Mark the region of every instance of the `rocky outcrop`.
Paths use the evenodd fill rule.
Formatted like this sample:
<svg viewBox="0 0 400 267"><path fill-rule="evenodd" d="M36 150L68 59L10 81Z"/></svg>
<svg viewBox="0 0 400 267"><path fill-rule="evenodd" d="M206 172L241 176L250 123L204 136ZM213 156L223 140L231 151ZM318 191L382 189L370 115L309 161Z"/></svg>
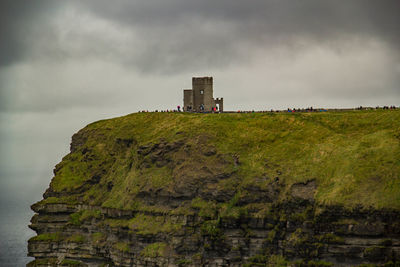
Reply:
<svg viewBox="0 0 400 267"><path fill-rule="evenodd" d="M354 209L349 211L339 207L318 207L311 201L299 198L278 204L271 201L265 216L249 216L233 210L251 204L256 207L257 202L246 203L241 200L241 206L226 207L225 213L207 214L208 207L203 203L194 204L198 209L198 213L191 214L156 211L128 211L81 205L55 204L37 204L32 207L38 214L33 217L30 227L39 234L29 241L29 255L37 259L29 266L47 266L79 264L83 266L244 266L256 266L267 263L274 259L289 261L296 266L351 266L367 263L380 264L399 261L400 255L400 213L391 211ZM259 191L253 188L254 194Z"/></svg>
<svg viewBox="0 0 400 267"><path fill-rule="evenodd" d="M245 158L245 154L216 146L209 134L194 134L177 131L160 136L146 129L137 129L135 123L126 127L121 123L114 126L105 121L102 126L90 125L72 137L71 151L54 170L55 175L42 200L31 207L37 213L32 217L30 226L38 235L29 240L28 248L29 256L36 258L27 266L356 266L364 264L374 264L378 266L398 266L400 259L400 213L397 209L376 208L365 206L324 205L316 199L320 180L316 178L298 180L285 176L285 167L273 160L256 158L264 163L259 173L252 173L253 163ZM141 140L140 133L151 136L151 140ZM125 128L134 131L125 134Z"/></svg>

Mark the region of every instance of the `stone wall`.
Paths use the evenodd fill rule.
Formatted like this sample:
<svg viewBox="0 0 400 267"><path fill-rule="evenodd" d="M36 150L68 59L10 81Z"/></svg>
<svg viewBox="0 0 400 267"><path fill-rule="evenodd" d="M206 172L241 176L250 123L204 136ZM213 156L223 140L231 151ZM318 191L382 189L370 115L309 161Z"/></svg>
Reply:
<svg viewBox="0 0 400 267"><path fill-rule="evenodd" d="M205 111L211 111L212 109L215 105L213 97L213 78L211 77L193 77L192 79L194 107L195 107L197 112L198 111L201 104L204 104Z"/></svg>
<svg viewBox="0 0 400 267"><path fill-rule="evenodd" d="M184 106L183 106L185 111L189 111L187 110L191 109L193 110L193 90L191 89L185 89L184 92Z"/></svg>
<svg viewBox="0 0 400 267"><path fill-rule="evenodd" d="M161 230L143 231L132 230L125 222L138 216L139 212L117 210L91 206L58 204L34 205L33 209L39 214L33 217L31 227L40 235L29 241L29 255L37 259L28 266L58 266L68 262L83 266L247 266L257 266L267 263L276 258L290 260L294 266L355 266L361 264L379 264L398 261L400 256L400 215L389 211L365 210L346 210L340 207L317 207L307 200L301 199L294 199L289 202L271 206L270 215L265 217L252 217L244 216L213 219L197 215L169 214L150 212L145 213L148 218L156 217L166 224L172 222L178 226L169 232ZM84 211L95 211L96 216L88 217L78 222L71 220L72 215Z"/></svg>

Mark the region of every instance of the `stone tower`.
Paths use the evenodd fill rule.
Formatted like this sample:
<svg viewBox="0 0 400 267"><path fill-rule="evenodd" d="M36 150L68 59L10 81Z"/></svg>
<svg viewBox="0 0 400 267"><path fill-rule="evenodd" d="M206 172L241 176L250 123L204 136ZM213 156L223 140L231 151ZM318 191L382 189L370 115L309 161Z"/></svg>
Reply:
<svg viewBox="0 0 400 267"><path fill-rule="evenodd" d="M213 97L213 77L192 77L192 89L184 89L184 110L187 111L201 112L199 111L209 112L213 111L213 108L218 107L220 112L224 111L223 110L223 98L219 98L215 99ZM201 110L203 106L204 110Z"/></svg>

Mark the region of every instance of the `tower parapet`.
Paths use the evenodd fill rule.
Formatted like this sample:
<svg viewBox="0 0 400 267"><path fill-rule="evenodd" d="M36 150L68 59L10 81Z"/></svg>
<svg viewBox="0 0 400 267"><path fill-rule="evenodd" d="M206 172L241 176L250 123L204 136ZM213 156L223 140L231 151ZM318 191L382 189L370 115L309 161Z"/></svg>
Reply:
<svg viewBox="0 0 400 267"><path fill-rule="evenodd" d="M220 98L216 98L215 101L215 106L216 106L218 111L221 112L223 112L224 108L223 110L223 99L222 97Z"/></svg>
<svg viewBox="0 0 400 267"><path fill-rule="evenodd" d="M193 77L192 80L192 85L198 85L205 84L212 85L213 83L213 77Z"/></svg>

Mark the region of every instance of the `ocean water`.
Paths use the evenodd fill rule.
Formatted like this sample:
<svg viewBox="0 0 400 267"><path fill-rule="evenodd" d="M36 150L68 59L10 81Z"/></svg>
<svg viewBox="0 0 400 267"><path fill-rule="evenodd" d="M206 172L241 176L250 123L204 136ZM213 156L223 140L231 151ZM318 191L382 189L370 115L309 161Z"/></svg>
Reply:
<svg viewBox="0 0 400 267"><path fill-rule="evenodd" d="M20 203L16 206L15 203L7 203L3 198L1 205L2 207L0 217L0 267L13 267L26 266L27 263L33 260L33 258L27 256L27 240L36 234L33 231L27 227L33 214L29 207L29 203Z"/></svg>
<svg viewBox="0 0 400 267"><path fill-rule="evenodd" d="M28 227L30 220L35 213L29 207L34 203L41 199L43 193L47 187L50 179L45 177L51 177L48 171L33 171L35 170L7 172L0 168L0 267L17 267L24 266L35 258L27 257L27 240L37 234Z"/></svg>

